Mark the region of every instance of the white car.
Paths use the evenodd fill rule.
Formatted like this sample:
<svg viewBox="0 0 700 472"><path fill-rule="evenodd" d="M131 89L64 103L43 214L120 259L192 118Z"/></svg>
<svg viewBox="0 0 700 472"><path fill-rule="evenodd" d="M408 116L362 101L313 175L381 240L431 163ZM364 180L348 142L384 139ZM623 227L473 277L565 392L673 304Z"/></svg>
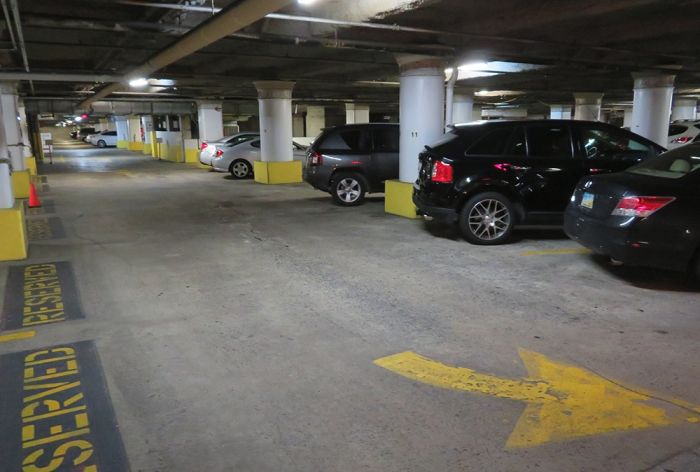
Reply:
<svg viewBox="0 0 700 472"><path fill-rule="evenodd" d="M669 136L667 149L670 150L693 142L694 138L700 134L700 120L680 120L672 122L669 128Z"/></svg>
<svg viewBox="0 0 700 472"><path fill-rule="evenodd" d="M230 172L235 179L244 179L253 175L254 162L261 159L260 139L255 139L232 145L218 147L211 164L214 170L218 172ZM294 160L304 161L306 151L304 147L296 142L292 142Z"/></svg>
<svg viewBox="0 0 700 472"><path fill-rule="evenodd" d="M200 151L199 160L201 164L212 166L212 160L215 156L217 149L222 146L230 145L234 145L260 137L258 132L241 132L239 133L225 137L221 139L209 142L205 141L200 145Z"/></svg>
<svg viewBox="0 0 700 472"><path fill-rule="evenodd" d="M117 146L117 131L102 131L96 134L92 134L87 137L87 142L98 147L102 148L109 147L107 146L113 147Z"/></svg>

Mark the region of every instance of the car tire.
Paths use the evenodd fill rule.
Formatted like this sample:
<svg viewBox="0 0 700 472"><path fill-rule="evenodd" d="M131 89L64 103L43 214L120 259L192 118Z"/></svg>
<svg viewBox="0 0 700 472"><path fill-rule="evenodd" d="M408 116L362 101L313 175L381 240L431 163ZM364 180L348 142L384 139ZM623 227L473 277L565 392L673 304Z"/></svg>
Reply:
<svg viewBox="0 0 700 472"><path fill-rule="evenodd" d="M232 162L229 168L229 171L234 179L245 179L251 176L253 171L251 166L249 162L245 160L240 159Z"/></svg>
<svg viewBox="0 0 700 472"><path fill-rule="evenodd" d="M105 148L106 146L106 142L103 140L99 140L97 144L98 147L101 148Z"/></svg>
<svg viewBox="0 0 700 472"><path fill-rule="evenodd" d="M461 211L459 217L459 228L465 239L473 244L482 245L496 245L505 243L510 237L515 223L515 212L511 201L502 194L495 192L485 192L476 195L468 200Z"/></svg>
<svg viewBox="0 0 700 472"><path fill-rule="evenodd" d="M355 172L339 172L333 178L330 192L335 202L341 206L357 206L363 204L369 185L366 179L362 174Z"/></svg>

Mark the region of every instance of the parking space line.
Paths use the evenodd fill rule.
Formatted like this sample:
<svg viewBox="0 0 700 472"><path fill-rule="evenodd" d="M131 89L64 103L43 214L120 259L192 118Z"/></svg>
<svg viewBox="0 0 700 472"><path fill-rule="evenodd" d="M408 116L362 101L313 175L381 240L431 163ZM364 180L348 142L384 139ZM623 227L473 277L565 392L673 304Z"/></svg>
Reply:
<svg viewBox="0 0 700 472"><path fill-rule="evenodd" d="M31 330L27 331L21 331L13 333L5 334L0 335L0 343L31 338L35 336L36 332L35 330Z"/></svg>
<svg viewBox="0 0 700 472"><path fill-rule="evenodd" d="M565 249L537 250L529 250L522 253L523 256L553 255L562 255L585 254L589 254L593 252L589 249L583 248L567 248Z"/></svg>

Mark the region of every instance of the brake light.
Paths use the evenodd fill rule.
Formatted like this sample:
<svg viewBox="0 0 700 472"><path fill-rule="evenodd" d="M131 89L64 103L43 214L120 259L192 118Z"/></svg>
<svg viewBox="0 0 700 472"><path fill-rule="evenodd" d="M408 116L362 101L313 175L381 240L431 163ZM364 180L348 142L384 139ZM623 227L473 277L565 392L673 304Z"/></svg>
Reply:
<svg viewBox="0 0 700 472"><path fill-rule="evenodd" d="M208 147L208 143L206 142L202 142L200 150L204 150Z"/></svg>
<svg viewBox="0 0 700 472"><path fill-rule="evenodd" d="M640 196L635 196L631 197L625 197L621 199L615 209L613 210L612 215L618 216L637 217L646 218L675 200L675 197Z"/></svg>
<svg viewBox="0 0 700 472"><path fill-rule="evenodd" d="M672 143L681 144L685 144L691 142L693 138L688 136L681 136L683 137L676 138L671 141Z"/></svg>
<svg viewBox="0 0 700 472"><path fill-rule="evenodd" d="M323 157L321 153L319 152L315 152L311 154L311 165L316 166L322 165L323 163Z"/></svg>
<svg viewBox="0 0 700 472"><path fill-rule="evenodd" d="M221 157L223 155L223 151L221 149L217 149L215 155L217 157Z"/></svg>
<svg viewBox="0 0 700 472"><path fill-rule="evenodd" d="M437 183L453 183L453 170L452 165L446 163L442 161L436 161L433 166L431 174L431 181Z"/></svg>

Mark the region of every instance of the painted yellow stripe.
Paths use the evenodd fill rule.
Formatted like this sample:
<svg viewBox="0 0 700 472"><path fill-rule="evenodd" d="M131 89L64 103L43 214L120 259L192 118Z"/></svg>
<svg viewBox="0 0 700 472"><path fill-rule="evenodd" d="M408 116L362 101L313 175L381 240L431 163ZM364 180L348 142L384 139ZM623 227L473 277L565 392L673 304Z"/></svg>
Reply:
<svg viewBox="0 0 700 472"><path fill-rule="evenodd" d="M592 252L588 249L584 248L570 248L566 249L539 250L523 251L522 256L553 255L559 255L582 254L589 254Z"/></svg>
<svg viewBox="0 0 700 472"><path fill-rule="evenodd" d="M10 341L26 339L31 338L35 336L36 332L35 330L30 330L26 331L21 331L14 333L0 335L0 342L6 342Z"/></svg>

